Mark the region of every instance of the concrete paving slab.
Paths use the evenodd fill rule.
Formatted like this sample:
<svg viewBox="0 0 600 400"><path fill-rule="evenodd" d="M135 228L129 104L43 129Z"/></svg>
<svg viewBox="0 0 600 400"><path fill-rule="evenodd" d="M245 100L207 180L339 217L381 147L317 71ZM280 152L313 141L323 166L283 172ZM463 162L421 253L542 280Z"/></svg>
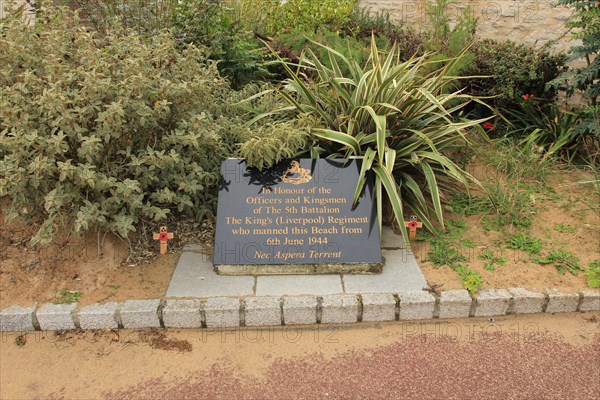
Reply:
<svg viewBox="0 0 600 400"><path fill-rule="evenodd" d="M391 227L387 226L382 226L381 243L381 249L403 249L406 247L403 239L401 234L396 234Z"/></svg>
<svg viewBox="0 0 600 400"><path fill-rule="evenodd" d="M281 296L304 295L323 295L343 293L343 289L341 279L339 275L280 275L278 276L261 276L257 277L256 296Z"/></svg>
<svg viewBox="0 0 600 400"><path fill-rule="evenodd" d="M382 254L385 260L382 274L372 275L344 275L343 278L346 293L351 293L355 294L364 293L397 293L401 291L409 292L414 291L420 291L427 286L427 282L416 261L414 254L403 249L395 250L382 250Z"/></svg>
<svg viewBox="0 0 600 400"><path fill-rule="evenodd" d="M222 276L218 275L214 272L212 263L208 255L189 252L184 252L181 256L175 270L166 294L167 297L190 297L201 298L221 296L244 296L253 294L254 280L255 278L251 276Z"/></svg>

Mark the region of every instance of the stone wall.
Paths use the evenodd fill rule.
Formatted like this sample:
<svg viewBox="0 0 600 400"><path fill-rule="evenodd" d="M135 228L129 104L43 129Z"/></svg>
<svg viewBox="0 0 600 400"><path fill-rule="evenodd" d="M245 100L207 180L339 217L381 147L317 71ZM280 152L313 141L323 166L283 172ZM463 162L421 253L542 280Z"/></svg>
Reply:
<svg viewBox="0 0 600 400"><path fill-rule="evenodd" d="M538 47L552 40L558 41L553 50L568 50L572 41L565 28L564 24L573 10L565 6L553 7L550 0L457 0L447 7L450 17L460 15L466 7L470 6L472 14L478 21L477 33L479 37L501 40L508 39ZM372 11L388 11L394 20L401 21L408 27L412 27L417 30L426 29L426 0L359 0L359 5ZM17 5L25 3L25 17L33 22L35 6L35 0L16 0ZM4 5L8 0L0 0L0 18L5 15Z"/></svg>
<svg viewBox="0 0 600 400"><path fill-rule="evenodd" d="M455 17L461 14L466 7L470 6L472 15L478 20L477 33L479 37L501 40L508 39L538 47L552 40L557 40L555 51L568 50L572 41L565 28L564 23L572 13L572 9L564 6L553 7L550 0L484 0L470 1L458 0L447 7L450 17ZM373 12L380 11L388 11L394 20L403 22L405 26L419 30L426 29L426 13L425 0L359 0L359 4Z"/></svg>

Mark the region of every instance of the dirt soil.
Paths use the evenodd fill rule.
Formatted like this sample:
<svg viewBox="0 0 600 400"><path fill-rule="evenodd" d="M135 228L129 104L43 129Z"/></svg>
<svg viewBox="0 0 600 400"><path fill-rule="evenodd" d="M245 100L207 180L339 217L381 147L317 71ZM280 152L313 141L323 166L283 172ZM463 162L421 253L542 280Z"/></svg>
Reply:
<svg viewBox="0 0 600 400"><path fill-rule="evenodd" d="M145 299L162 298L165 294L181 251L176 251L157 257L152 263L126 263L128 246L116 237L106 236L99 255L96 235L92 232L83 238L71 238L63 241L57 240L47 248L33 248L26 245L33 229L29 226L20 226L16 223L6 224L3 218L0 224L0 309L16 304L23 306L58 301L61 297L61 291L66 291L67 296L80 293L79 303L83 305L133 299ZM155 252L159 252L159 246L156 242Z"/></svg>
<svg viewBox="0 0 600 400"><path fill-rule="evenodd" d="M157 257L152 263L127 263L127 245L116 237L106 236L99 255L97 235L91 232L84 238L62 236L47 248L32 248L26 244L36 228L30 225L21 226L16 223L7 224L0 211L0 309L16 304L26 306L59 300L61 291L68 296L80 293L79 303L84 305L115 300L162 298L165 294L181 251L171 249L169 254ZM564 248L573 253L586 269L590 261L600 258L600 216L598 212L600 201L593 192L576 182L594 178L578 171L556 174L551 177L550 186L554 188L554 195L532 194L536 212L532 217L531 235L544 241L543 253L552 248ZM488 231L484 229L483 215L464 217L447 213L449 219L465 219L467 227L463 237L471 240L476 246L471 249L463 249L469 260L463 264L476 271L485 279L482 288L522 287L532 289L556 288L564 292L574 292L587 286L584 273L559 275L554 265L541 265L531 261L530 256L524 252L506 249L507 240L516 230L510 227ZM442 290L462 288L458 275L446 265L436 269L427 259L429 243L416 241L413 245L413 250L429 284L443 284ZM507 266L496 266L494 273L484 270L485 261L477 258L487 249L494 251L494 255L508 258ZM148 250L159 253L159 242L152 242ZM573 229L560 231L555 228L560 224L567 225ZM173 243L182 244L181 236L176 231Z"/></svg>

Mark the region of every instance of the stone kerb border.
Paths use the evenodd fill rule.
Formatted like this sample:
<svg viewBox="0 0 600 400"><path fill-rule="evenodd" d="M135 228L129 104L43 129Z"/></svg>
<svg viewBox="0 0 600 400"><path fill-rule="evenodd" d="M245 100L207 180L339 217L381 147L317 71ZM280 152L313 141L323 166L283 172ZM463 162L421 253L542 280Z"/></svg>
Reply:
<svg viewBox="0 0 600 400"><path fill-rule="evenodd" d="M401 292L395 295L384 293L370 293L355 295L342 294L322 296L249 297L244 299L221 297L213 297L206 299L129 300L122 303L111 302L104 304L96 304L79 308L77 304L46 304L39 307L23 307L15 305L0 311L0 332L20 332L40 330L101 329L178 328L209 328L326 324L345 324L361 322L425 320L544 313L600 311L600 291L582 290L576 294L567 294L547 289L543 292L534 292L519 288L482 290L473 297L465 290L442 291L439 295L424 291L414 292Z"/></svg>

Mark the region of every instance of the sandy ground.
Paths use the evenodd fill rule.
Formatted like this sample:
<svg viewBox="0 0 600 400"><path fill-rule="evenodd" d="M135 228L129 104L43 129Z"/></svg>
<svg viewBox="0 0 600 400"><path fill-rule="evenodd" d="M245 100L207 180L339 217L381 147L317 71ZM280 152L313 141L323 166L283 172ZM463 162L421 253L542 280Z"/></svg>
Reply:
<svg viewBox="0 0 600 400"><path fill-rule="evenodd" d="M38 332L23 335L3 334L0 344L0 399L144 399L245 398L250 399L405 398L434 399L441 398L482 399L501 398L600 399L600 313L568 314L500 317L493 321L479 318L447 321L368 324L345 326L316 326L288 329L276 328L205 331L198 330L71 332L62 333Z"/></svg>
<svg viewBox="0 0 600 400"><path fill-rule="evenodd" d="M528 235L542 240L542 251L539 255L545 255L552 249L565 249L579 259L581 265L587 269L590 262L600 259L600 199L597 194L577 182L594 178L578 171L560 173L551 177L549 184L555 190L555 194L543 193L530 195L535 207L530 231ZM531 260L531 256L523 251L507 249L507 243L515 233L524 232L508 225L499 230L484 230L484 216L478 215L464 217L447 212L446 217L450 219L460 219L466 222L467 229L462 237L473 242L474 248L457 248L468 259L462 264L478 272L483 278L484 282L480 289L497 288L520 287L532 290L542 290L546 288L556 288L563 292L577 292L580 288L588 288L586 277L581 271L575 276L568 272L563 275L559 274L554 265L541 265ZM430 246L428 242L414 242L412 249L429 284L443 284L442 290L463 289L458 275L447 266L436 268L427 259ZM506 258L507 262L505 266L496 265L494 272L483 269L486 261L477 258L487 250L492 251L495 256ZM567 227L569 231L558 231L561 225ZM484 180L482 176L477 177Z"/></svg>

